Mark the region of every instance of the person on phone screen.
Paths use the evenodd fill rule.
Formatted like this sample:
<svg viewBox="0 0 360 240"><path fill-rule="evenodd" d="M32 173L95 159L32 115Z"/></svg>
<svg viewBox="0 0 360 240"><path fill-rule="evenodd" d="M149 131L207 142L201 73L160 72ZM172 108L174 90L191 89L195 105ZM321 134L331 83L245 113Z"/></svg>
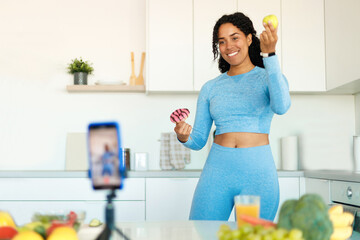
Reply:
<svg viewBox="0 0 360 240"><path fill-rule="evenodd" d="M228 220L234 204L234 196L239 194L260 196L260 217L269 220L274 220L279 204L279 188L277 172L269 143L270 125L274 114L282 115L289 109L291 102L287 80L281 72L278 58L275 52L278 37L276 28L270 23L264 24L264 29L258 38L252 22L247 16L239 12L229 15L224 15L217 21L213 29L212 48L214 60L218 58L218 64L221 74L203 85L198 97L194 127L183 121L177 123L174 129L180 142L185 146L194 150L201 150L207 142L213 121L216 127L216 135L195 191L190 214L190 220Z"/></svg>
<svg viewBox="0 0 360 240"><path fill-rule="evenodd" d="M114 159L116 156L116 154L114 152L110 151L108 144L105 144L104 148L104 152L101 158L101 159L103 166L102 175L105 176L111 176L113 175L114 167Z"/></svg>

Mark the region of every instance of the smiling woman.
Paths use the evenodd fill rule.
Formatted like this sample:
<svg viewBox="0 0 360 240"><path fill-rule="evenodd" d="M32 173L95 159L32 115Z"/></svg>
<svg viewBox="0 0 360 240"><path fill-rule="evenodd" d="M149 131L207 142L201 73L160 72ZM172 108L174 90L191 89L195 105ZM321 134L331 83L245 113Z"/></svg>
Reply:
<svg viewBox="0 0 360 240"><path fill-rule="evenodd" d="M239 66L237 68L239 73L243 73L248 72L254 67L250 60L249 53L249 47L252 42L252 35L250 34L247 36L231 23L226 23L221 25L219 29L218 38L218 43L222 58L229 64L232 66ZM229 72L229 75L236 75L236 73ZM233 71L236 69L233 67L232 70Z"/></svg>
<svg viewBox="0 0 360 240"><path fill-rule="evenodd" d="M242 13L235 13L231 15L224 15L215 24L213 32L213 49L214 59L219 58L219 69L222 74L216 78L205 83L200 92L198 99L194 128L184 121L176 123L175 131L179 140L185 146L194 150L202 149L207 141L213 121L216 127L216 136L196 189L193 200L189 219L196 220L228 220L230 214L234 205L234 196L239 194L260 196L261 200L260 217L273 220L277 211L279 200L279 187L277 174L269 142L270 123L274 114L284 114L290 108L290 98L287 80L281 73L278 59L275 53L277 38L277 30L270 24L264 24L264 31L260 34L260 39L256 37L256 32L250 19Z"/></svg>

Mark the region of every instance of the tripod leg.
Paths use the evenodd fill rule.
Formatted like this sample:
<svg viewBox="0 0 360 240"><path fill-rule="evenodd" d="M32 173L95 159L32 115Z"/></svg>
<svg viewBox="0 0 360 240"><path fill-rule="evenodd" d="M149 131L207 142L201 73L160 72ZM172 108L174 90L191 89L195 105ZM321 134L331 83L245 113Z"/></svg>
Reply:
<svg viewBox="0 0 360 240"><path fill-rule="evenodd" d="M111 231L106 225L105 228L103 230L96 239L97 240L110 240L111 232Z"/></svg>
<svg viewBox="0 0 360 240"><path fill-rule="evenodd" d="M116 228L115 227L116 232L121 236L125 239L123 240L130 240L120 229Z"/></svg>

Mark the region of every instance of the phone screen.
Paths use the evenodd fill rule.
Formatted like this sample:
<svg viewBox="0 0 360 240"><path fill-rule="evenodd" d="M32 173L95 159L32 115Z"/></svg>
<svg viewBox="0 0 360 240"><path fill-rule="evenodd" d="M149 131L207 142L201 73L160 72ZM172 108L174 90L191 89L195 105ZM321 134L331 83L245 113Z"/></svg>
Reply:
<svg viewBox="0 0 360 240"><path fill-rule="evenodd" d="M89 124L89 146L90 168L92 181L94 189L115 189L120 187L121 183L121 178L119 168L120 161L119 156L120 147L119 146L119 136L117 124L105 123L103 124Z"/></svg>

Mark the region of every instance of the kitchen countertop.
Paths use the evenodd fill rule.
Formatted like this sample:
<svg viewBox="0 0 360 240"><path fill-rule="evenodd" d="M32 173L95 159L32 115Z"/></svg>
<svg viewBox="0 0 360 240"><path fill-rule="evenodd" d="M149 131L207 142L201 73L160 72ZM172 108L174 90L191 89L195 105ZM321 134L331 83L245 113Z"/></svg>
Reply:
<svg viewBox="0 0 360 240"><path fill-rule="evenodd" d="M0 171L0 178L87 178L88 176L87 171ZM131 178L196 178L200 177L201 170L175 170L171 171L155 170L151 170L147 171L128 171L128 177ZM303 177L305 172L300 171L278 171L278 177Z"/></svg>
<svg viewBox="0 0 360 240"><path fill-rule="evenodd" d="M347 181L360 182L360 173L356 173L351 171L321 170L289 171L278 170L278 177L305 177L323 179L343 181ZM87 171L0 171L0 178L88 178ZM128 177L131 178L196 178L200 177L201 170L175 170L171 171L159 170L151 170L147 171L128 171Z"/></svg>
<svg viewBox="0 0 360 240"><path fill-rule="evenodd" d="M216 234L221 224L228 224L232 229L236 229L236 222L218 221L159 221L153 222L149 221L147 222L121 222L116 224L119 229L131 240L203 240L216 240L218 239ZM83 226L78 233L79 240L94 240L97 235L101 232L102 228L92 228ZM118 235L115 235L114 240L124 239Z"/></svg>
<svg viewBox="0 0 360 240"><path fill-rule="evenodd" d="M236 222L220 221L169 221L153 222L121 222L117 224L117 227L128 237L132 240L189 240L187 239L196 240L218 240L216 233L218 231L221 224L225 224L234 229L236 228ZM95 228L91 228L87 226L83 226L78 233L79 240L94 240L102 230L102 227ZM356 240L360 239L360 233L354 232L352 236L349 240ZM114 240L124 239L117 235Z"/></svg>
<svg viewBox="0 0 360 240"><path fill-rule="evenodd" d="M307 177L312 178L325 179L343 181L347 181L360 182L360 172L357 173L352 171L345 171L327 170L320 170L316 171L304 171L304 176Z"/></svg>

